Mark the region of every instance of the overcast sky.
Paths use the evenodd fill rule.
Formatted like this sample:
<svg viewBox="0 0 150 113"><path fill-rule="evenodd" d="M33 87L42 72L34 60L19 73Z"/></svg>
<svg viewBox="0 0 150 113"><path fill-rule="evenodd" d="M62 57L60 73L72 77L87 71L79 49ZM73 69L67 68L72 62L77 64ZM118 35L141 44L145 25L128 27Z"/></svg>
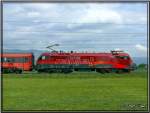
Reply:
<svg viewBox="0 0 150 113"><path fill-rule="evenodd" d="M57 50L72 51L70 50L79 51L91 51L100 52L105 51L107 52L111 50L119 49L123 50L127 52L133 56L146 56L147 46L147 3L86 3L4 3L3 16L3 28L4 26L3 47L5 49L16 49L29 50L27 49L45 50L46 46L57 43L61 45L53 48Z"/></svg>

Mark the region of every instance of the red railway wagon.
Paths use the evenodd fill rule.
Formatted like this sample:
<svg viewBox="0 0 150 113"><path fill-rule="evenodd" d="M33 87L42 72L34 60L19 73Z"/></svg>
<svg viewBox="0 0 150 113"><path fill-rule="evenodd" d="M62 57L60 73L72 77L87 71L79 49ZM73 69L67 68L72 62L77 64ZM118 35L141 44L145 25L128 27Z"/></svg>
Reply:
<svg viewBox="0 0 150 113"><path fill-rule="evenodd" d="M72 52L68 53L60 52L44 53L39 57L37 61L36 66L37 71L42 72L42 71L47 72L53 72L57 71L64 72L68 72L85 70L96 71L102 73L115 71L118 72L130 72L133 68L134 63L129 55L129 54L123 52L117 51L112 51L109 53L76 53Z"/></svg>
<svg viewBox="0 0 150 113"><path fill-rule="evenodd" d="M20 71L18 72L25 71L31 71L34 67L34 55L31 53L4 53L0 55L2 56L1 57L2 65L1 66L3 71L17 72Z"/></svg>

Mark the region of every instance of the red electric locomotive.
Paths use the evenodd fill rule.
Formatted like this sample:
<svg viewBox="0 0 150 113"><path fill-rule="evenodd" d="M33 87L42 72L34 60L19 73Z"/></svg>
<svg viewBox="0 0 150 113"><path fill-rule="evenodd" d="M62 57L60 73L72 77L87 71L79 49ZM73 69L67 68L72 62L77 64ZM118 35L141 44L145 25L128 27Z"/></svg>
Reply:
<svg viewBox="0 0 150 113"><path fill-rule="evenodd" d="M31 53L3 53L5 54L1 54L1 58L2 64L1 63L2 71L3 72L12 72L21 73L23 71L31 71L34 67L34 55Z"/></svg>
<svg viewBox="0 0 150 113"><path fill-rule="evenodd" d="M125 53L122 51L112 51L109 53L79 53L73 52L73 51L68 53L62 52L58 52L54 51L56 52L47 53L43 53L38 59L36 65L36 70L39 72L61 72L68 73L74 71L81 71L85 70L92 71L96 71L101 73L110 72L114 71L119 73L120 72L129 72L133 69L135 65L132 60L129 54Z"/></svg>

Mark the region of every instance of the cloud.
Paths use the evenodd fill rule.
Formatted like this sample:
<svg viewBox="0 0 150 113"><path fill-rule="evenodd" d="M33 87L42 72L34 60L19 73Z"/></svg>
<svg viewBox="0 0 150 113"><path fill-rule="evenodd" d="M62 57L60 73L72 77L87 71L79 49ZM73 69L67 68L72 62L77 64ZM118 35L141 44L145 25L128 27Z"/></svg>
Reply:
<svg viewBox="0 0 150 113"><path fill-rule="evenodd" d="M95 23L100 22L104 23L104 22L108 23L106 22L113 23L120 23L122 22L122 18L120 14L116 11L114 11L111 9L105 9L101 10L91 7L93 8L88 8L88 9L85 14L80 17L82 18L79 18L80 22L86 23L87 22L91 22Z"/></svg>
<svg viewBox="0 0 150 113"><path fill-rule="evenodd" d="M137 25L136 23L140 24L141 23L146 23L146 5L141 4L141 5L130 4L112 3L106 4L108 3L46 3L48 4L42 3L35 3L21 4L18 3L14 4L4 4L4 35L3 39L4 43L4 48L37 49L45 49L45 47L51 43L59 43L60 45L59 49L64 50L72 50L101 51L107 51L117 48L128 51L134 56L141 55L141 51L145 51L141 46L148 44L146 43L147 38L146 35L142 35L137 33L146 33L147 25ZM132 23L129 25L123 25L127 23ZM105 24L107 23L113 23L111 24Z"/></svg>
<svg viewBox="0 0 150 113"><path fill-rule="evenodd" d="M144 46L140 44L136 44L135 46L137 50L141 51L142 52L147 52L147 48Z"/></svg>
<svg viewBox="0 0 150 113"><path fill-rule="evenodd" d="M38 12L31 12L27 13L27 16L30 17L36 17L40 16L40 13Z"/></svg>
<svg viewBox="0 0 150 113"><path fill-rule="evenodd" d="M116 48L113 50L118 51L123 51L119 48Z"/></svg>

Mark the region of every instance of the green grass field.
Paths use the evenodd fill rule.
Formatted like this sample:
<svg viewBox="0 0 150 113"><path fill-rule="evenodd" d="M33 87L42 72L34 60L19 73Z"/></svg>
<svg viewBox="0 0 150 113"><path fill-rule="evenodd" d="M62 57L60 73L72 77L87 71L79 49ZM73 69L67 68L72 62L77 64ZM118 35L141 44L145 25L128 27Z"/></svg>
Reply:
<svg viewBox="0 0 150 113"><path fill-rule="evenodd" d="M147 74L146 70L138 70L129 74L117 74L113 73L107 74L103 74L91 72L76 72L69 74L49 74L27 73L21 74L15 75L17 74L3 74L3 110L111 110L147 110Z"/></svg>

